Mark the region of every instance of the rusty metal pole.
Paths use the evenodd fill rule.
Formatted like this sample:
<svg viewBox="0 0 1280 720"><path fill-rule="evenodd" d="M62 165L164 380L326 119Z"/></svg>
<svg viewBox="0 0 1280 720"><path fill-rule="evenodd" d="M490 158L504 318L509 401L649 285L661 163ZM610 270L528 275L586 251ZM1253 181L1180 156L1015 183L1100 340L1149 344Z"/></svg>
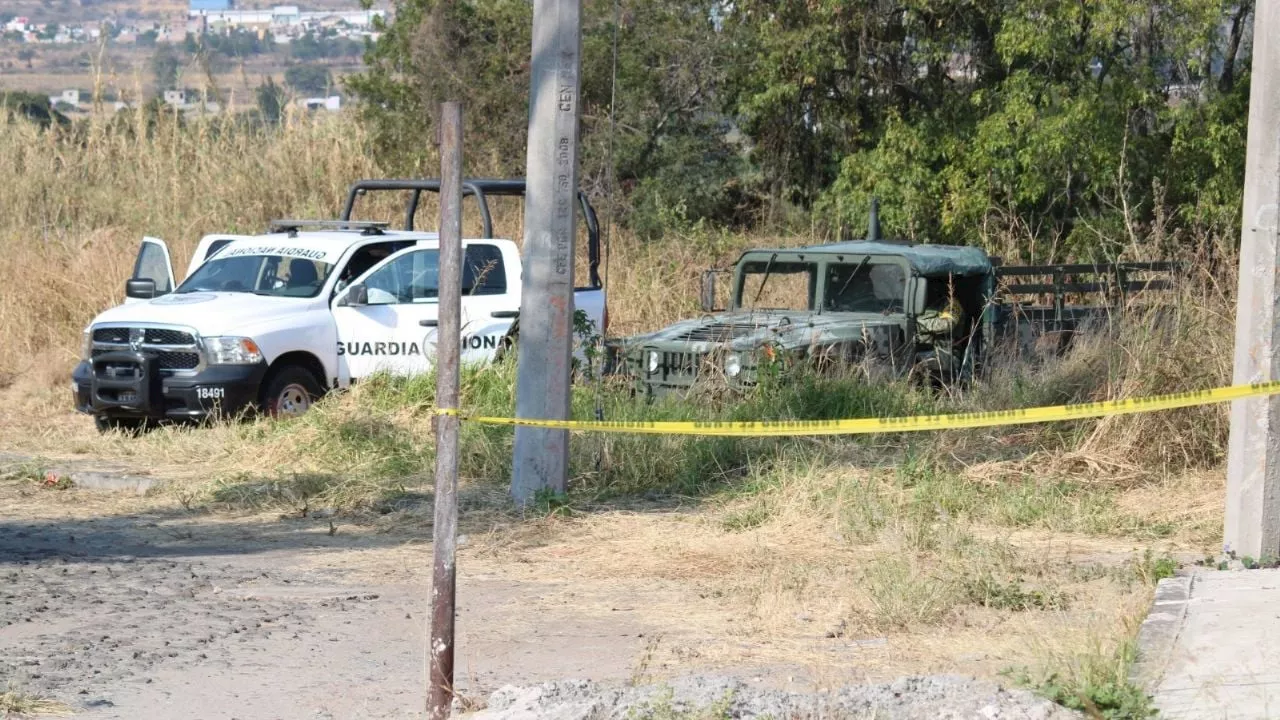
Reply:
<svg viewBox="0 0 1280 720"><path fill-rule="evenodd" d="M436 417L436 453L433 538L434 560L431 602L428 715L433 720L444 720L450 716L453 693L456 578L457 492L459 418L456 414L441 414ZM462 261L461 231L462 171L462 109L458 102L443 103L441 117L441 188L440 192L437 372L436 407L442 411L455 410L459 407Z"/></svg>

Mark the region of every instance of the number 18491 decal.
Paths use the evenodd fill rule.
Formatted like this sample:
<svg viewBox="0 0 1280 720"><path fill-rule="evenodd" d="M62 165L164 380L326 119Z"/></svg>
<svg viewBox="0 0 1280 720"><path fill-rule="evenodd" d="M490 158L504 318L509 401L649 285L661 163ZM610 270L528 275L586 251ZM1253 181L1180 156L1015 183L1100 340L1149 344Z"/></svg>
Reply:
<svg viewBox="0 0 1280 720"><path fill-rule="evenodd" d="M225 388L221 387L199 387L196 389L197 397L201 399L225 399Z"/></svg>

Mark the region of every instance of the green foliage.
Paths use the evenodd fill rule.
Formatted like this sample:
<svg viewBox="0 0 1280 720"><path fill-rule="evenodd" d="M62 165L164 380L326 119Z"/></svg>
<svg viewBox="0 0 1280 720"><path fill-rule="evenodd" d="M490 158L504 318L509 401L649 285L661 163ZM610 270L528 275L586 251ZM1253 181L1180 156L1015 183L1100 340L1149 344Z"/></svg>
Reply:
<svg viewBox="0 0 1280 720"><path fill-rule="evenodd" d="M286 101L285 89L277 85L271 77L267 77L264 83L255 89L256 102L263 121L270 123L276 123L280 121Z"/></svg>
<svg viewBox="0 0 1280 720"><path fill-rule="evenodd" d="M1132 562L1135 577L1145 585L1154 585L1163 579L1174 576L1178 568L1178 562L1168 554L1156 555L1148 548L1141 558Z"/></svg>
<svg viewBox="0 0 1280 720"><path fill-rule="evenodd" d="M166 43L157 46L156 50L151 59L151 67L155 80L155 89L158 94L178 88L184 63L182 58L172 45Z"/></svg>
<svg viewBox="0 0 1280 720"><path fill-rule="evenodd" d="M270 35L261 38L256 32L241 28L234 28L224 33L186 34L182 47L187 54L194 55L203 51L207 51L230 58L242 58L271 52L275 47Z"/></svg>
<svg viewBox="0 0 1280 720"><path fill-rule="evenodd" d="M0 117L11 121L18 118L22 118L37 123L42 127L47 128L56 123L61 126L66 126L70 124L70 120L63 114L52 107L47 96L23 91L5 91L0 93Z"/></svg>
<svg viewBox="0 0 1280 720"><path fill-rule="evenodd" d="M310 96L319 96L328 93L334 86L332 75L327 67L320 65L295 65L286 69L284 78L287 85L297 93Z"/></svg>
<svg viewBox="0 0 1280 720"><path fill-rule="evenodd" d="M356 40L330 37L307 32L289 44L290 55L297 60L307 61L328 58L346 58L357 57L366 50L364 43Z"/></svg>
<svg viewBox="0 0 1280 720"><path fill-rule="evenodd" d="M732 122L721 110L720 90L730 49L716 30L711 15L719 3L712 0L665 0L627 4L618 25L614 25L612 0L588 0L583 7L583 54L581 80L581 185L605 188L611 157L617 185L635 198L620 214L633 205L645 236L661 235L664 228L654 220L662 207L681 203L692 219L707 218L726 224L740 224L753 206L739 186L749 171L731 138ZM426 169L440 102L461 99L468 111L468 152L466 160L477 174L522 174L524 166L530 63L532 8L526 0L481 0L471 3L407 0L399 5L395 21L366 55L367 72L348 79L348 87L364 99L363 111L373 121L384 160L403 173ZM616 30L618 46L616 124L609 120L613 89L613 45Z"/></svg>
<svg viewBox="0 0 1280 720"><path fill-rule="evenodd" d="M1205 236L1233 237L1238 223L1248 85L1252 2L1186 0L1066 2L1055 0L933 0L783 3L749 0L728 4L703 0L624 1L616 29L611 0L584 2L581 114L583 187L599 188L611 168L627 201L618 214L646 239L669 232L668 217L734 226L787 216L791 205L816 210L820 228L861 230L871 196L880 196L886 232L911 239L985 245L1012 259L1039 261L1165 254ZM518 172L523 165L532 6L522 0L478 0L469 3L405 0L382 40L366 54L370 70L350 82L378 129L383 154L409 171L423 167L439 101L461 98L479 121L468 125L469 161L487 172ZM617 33L617 131L609 164L614 29Z"/></svg>
<svg viewBox="0 0 1280 720"><path fill-rule="evenodd" d="M1022 681L1053 702L1068 708L1085 712L1091 717L1113 720L1139 720L1153 717L1157 714L1150 697L1140 688L1126 681L1118 680L1080 685L1066 680L1056 675L1050 675L1037 682L1031 682L1023 676Z"/></svg>

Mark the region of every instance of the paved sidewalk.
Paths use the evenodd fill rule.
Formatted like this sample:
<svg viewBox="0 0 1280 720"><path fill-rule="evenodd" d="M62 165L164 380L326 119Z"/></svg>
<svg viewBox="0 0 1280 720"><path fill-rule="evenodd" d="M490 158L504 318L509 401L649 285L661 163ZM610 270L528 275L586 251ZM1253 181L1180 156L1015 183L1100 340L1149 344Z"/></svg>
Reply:
<svg viewBox="0 0 1280 720"><path fill-rule="evenodd" d="M1157 589L1155 602L1139 635L1139 659L1133 679L1153 693L1160 717L1178 720L1260 720L1280 717L1280 570L1222 571L1196 570L1193 575L1162 580Z"/></svg>

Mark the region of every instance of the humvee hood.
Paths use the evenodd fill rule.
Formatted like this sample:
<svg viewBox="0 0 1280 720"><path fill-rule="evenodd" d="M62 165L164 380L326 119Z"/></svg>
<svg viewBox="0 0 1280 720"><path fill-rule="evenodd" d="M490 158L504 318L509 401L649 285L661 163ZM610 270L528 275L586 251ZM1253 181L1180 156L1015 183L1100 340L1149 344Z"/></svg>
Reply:
<svg viewBox="0 0 1280 720"><path fill-rule="evenodd" d="M690 351L701 352L727 347L734 350L749 350L767 343L785 347L798 347L851 338L875 327L898 326L898 321L890 317L872 313L820 313L809 311L739 311L682 321L650 334L631 337L624 342L630 347L657 344L668 346L674 343L687 344Z"/></svg>

